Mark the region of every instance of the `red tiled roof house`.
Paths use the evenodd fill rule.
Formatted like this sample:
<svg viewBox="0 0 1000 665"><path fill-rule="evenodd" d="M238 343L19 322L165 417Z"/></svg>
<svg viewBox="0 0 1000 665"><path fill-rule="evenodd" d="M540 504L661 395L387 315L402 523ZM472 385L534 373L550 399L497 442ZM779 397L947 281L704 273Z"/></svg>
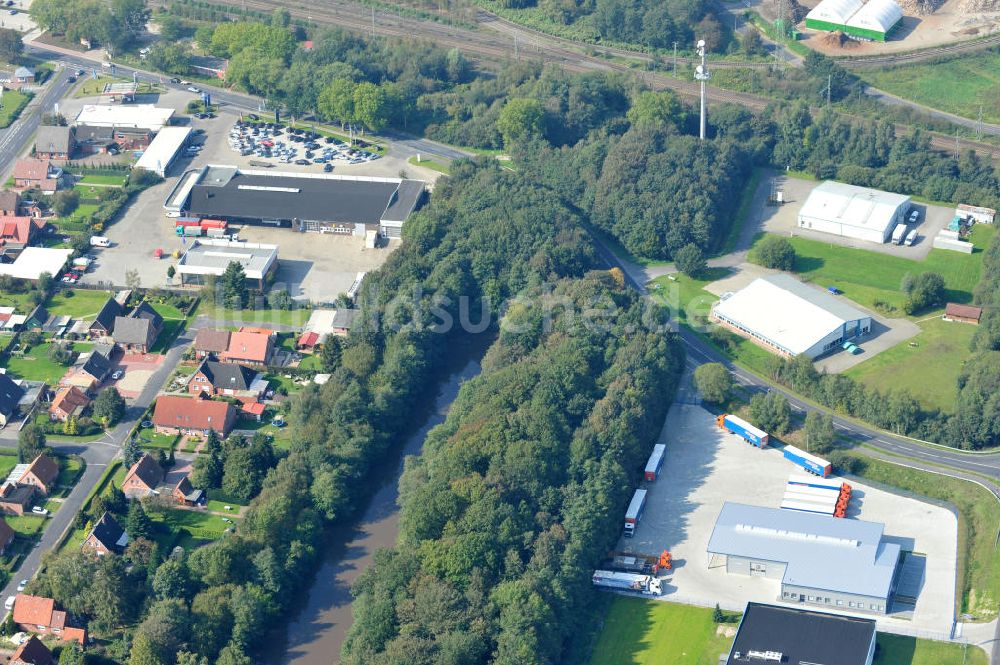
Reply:
<svg viewBox="0 0 1000 665"><path fill-rule="evenodd" d="M156 487L163 481L164 471L149 453L143 455L129 470L122 483L122 492L129 498L139 498L156 494Z"/></svg>
<svg viewBox="0 0 1000 665"><path fill-rule="evenodd" d="M58 189L59 181L62 176L62 170L52 165L49 160L29 158L16 160L13 175L15 189L20 190L35 188L40 189L44 195L53 193Z"/></svg>
<svg viewBox="0 0 1000 665"><path fill-rule="evenodd" d="M59 473L59 467L57 462L44 454L39 454L32 462L19 480L18 484L33 487L46 497L55 488Z"/></svg>
<svg viewBox="0 0 1000 665"><path fill-rule="evenodd" d="M84 645L86 639L86 629L72 626L67 621L67 612L55 609L55 601L50 598L29 595L21 593L16 596L13 612L13 620L23 631L40 634L52 634L66 641L74 641Z"/></svg>
<svg viewBox="0 0 1000 665"><path fill-rule="evenodd" d="M64 422L73 416L79 416L90 405L91 401L89 397L81 390L75 386L64 386L57 392L49 408L49 412L53 419Z"/></svg>
<svg viewBox="0 0 1000 665"><path fill-rule="evenodd" d="M192 434L201 435L211 429L224 438L233 428L237 418L236 409L229 402L165 395L158 397L153 417L153 422L157 432L169 434Z"/></svg>
<svg viewBox="0 0 1000 665"><path fill-rule="evenodd" d="M227 351L230 339L230 331L225 330L209 329L199 329L195 339L194 346L197 358L203 359L210 355L218 355Z"/></svg>
<svg viewBox="0 0 1000 665"><path fill-rule="evenodd" d="M257 367L266 367L272 356L274 343L272 335L248 331L240 331L231 333L227 350L220 355L220 360L224 362L242 364Z"/></svg>

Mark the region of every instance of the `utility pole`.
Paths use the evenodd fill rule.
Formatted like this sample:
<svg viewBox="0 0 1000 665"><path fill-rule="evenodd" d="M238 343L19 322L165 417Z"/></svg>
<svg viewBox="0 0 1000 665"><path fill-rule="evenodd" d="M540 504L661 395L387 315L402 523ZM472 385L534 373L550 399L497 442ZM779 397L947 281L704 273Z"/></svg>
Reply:
<svg viewBox="0 0 1000 665"><path fill-rule="evenodd" d="M707 69L706 58L706 44L703 39L698 41L697 46L697 51L701 59L701 64L696 67L695 75L695 79L700 82L700 140L704 140L706 136L707 117L706 100L706 83L709 79L709 73Z"/></svg>
<svg viewBox="0 0 1000 665"><path fill-rule="evenodd" d="M978 117L977 128L976 132L977 140L981 139L983 130L983 107L981 104L979 111Z"/></svg>
<svg viewBox="0 0 1000 665"><path fill-rule="evenodd" d="M673 45L673 73L676 77L677 69L677 52L678 42L674 40Z"/></svg>
<svg viewBox="0 0 1000 665"><path fill-rule="evenodd" d="M375 14L375 9L373 6L371 10L372 26L372 37L374 40L376 35Z"/></svg>

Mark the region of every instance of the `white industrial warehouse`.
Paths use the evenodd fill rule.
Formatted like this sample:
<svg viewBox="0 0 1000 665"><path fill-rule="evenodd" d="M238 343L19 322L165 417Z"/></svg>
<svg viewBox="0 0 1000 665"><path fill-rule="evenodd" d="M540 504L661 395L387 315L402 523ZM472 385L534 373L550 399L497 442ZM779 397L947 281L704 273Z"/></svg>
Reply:
<svg viewBox="0 0 1000 665"><path fill-rule="evenodd" d="M838 31L854 39L870 41L885 41L887 37L900 23L903 17L902 8L893 0L868 0L867 4L859 0L823 0L806 15L805 24L806 28L824 31Z"/></svg>
<svg viewBox="0 0 1000 665"><path fill-rule="evenodd" d="M884 524L779 509L726 502L718 517L707 547L710 567L723 558L727 573L781 580L781 601L825 606L840 610L886 615L895 589L896 574L901 552L900 545L884 540Z"/></svg>
<svg viewBox="0 0 1000 665"><path fill-rule="evenodd" d="M779 355L793 357L802 354L815 358L839 349L844 342L870 332L872 324L871 317L849 305L846 301L805 284L786 274L776 274L756 279L738 292L724 295L712 308L712 319L736 333Z"/></svg>
<svg viewBox="0 0 1000 665"><path fill-rule="evenodd" d="M884 243L890 238L896 225L904 221L910 206L910 200L908 196L831 181L825 181L813 189L798 214L797 227L877 243Z"/></svg>
<svg viewBox="0 0 1000 665"><path fill-rule="evenodd" d="M192 132L191 127L164 127L156 136L143 153L136 164L136 168L142 168L153 172L163 177L186 145Z"/></svg>
<svg viewBox="0 0 1000 665"><path fill-rule="evenodd" d="M76 118L76 124L94 127L109 127L143 129L153 132L157 132L170 123L175 110L168 108L159 108L151 104L129 104L125 105L85 105Z"/></svg>

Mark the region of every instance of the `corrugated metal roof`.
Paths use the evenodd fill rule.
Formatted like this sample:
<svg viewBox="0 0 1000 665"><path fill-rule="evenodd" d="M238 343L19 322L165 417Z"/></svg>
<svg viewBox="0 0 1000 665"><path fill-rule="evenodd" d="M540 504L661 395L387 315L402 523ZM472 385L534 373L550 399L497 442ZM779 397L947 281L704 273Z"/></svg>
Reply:
<svg viewBox="0 0 1000 665"><path fill-rule="evenodd" d="M716 304L713 310L716 315L756 334L794 355L805 352L824 337L849 322L870 317L849 305L846 301L803 283L788 275L780 273L756 279L743 289Z"/></svg>
<svg viewBox="0 0 1000 665"><path fill-rule="evenodd" d="M799 217L811 218L832 221L844 225L869 230L874 229L883 231L896 222L896 212L899 207L909 203L910 197L904 195L831 181L825 181L813 189L799 212Z"/></svg>
<svg viewBox="0 0 1000 665"><path fill-rule="evenodd" d="M787 563L783 583L814 589L882 598L888 596L900 548L897 544L883 542L884 524L843 519L807 513L726 502L720 513L707 548L708 553Z"/></svg>

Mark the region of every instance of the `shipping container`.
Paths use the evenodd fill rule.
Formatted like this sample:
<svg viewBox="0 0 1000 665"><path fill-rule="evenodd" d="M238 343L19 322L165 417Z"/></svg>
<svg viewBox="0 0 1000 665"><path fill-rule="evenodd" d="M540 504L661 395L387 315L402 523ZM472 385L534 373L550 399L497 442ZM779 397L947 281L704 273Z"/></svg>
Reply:
<svg viewBox="0 0 1000 665"><path fill-rule="evenodd" d="M738 417L733 415L726 414L718 416L717 423L720 427L728 431L741 437L748 442L757 447L762 448L769 444L769 435L765 432Z"/></svg>
<svg viewBox="0 0 1000 665"><path fill-rule="evenodd" d="M201 219L200 222L200 226L207 229L210 228L216 228L223 229L227 228L227 222L223 220L215 219Z"/></svg>
<svg viewBox="0 0 1000 665"><path fill-rule="evenodd" d="M656 444L647 462L644 473L645 480L651 482L656 480L664 461L666 448L664 444Z"/></svg>
<svg viewBox="0 0 1000 665"><path fill-rule="evenodd" d="M831 515L839 502L839 497L837 496L826 498L791 493L783 495L782 502L792 502L811 505L821 509Z"/></svg>
<svg viewBox="0 0 1000 665"><path fill-rule="evenodd" d="M654 576L633 573L601 570L593 572L592 583L598 587L638 592L647 595L660 595L662 591L660 580Z"/></svg>
<svg viewBox="0 0 1000 665"><path fill-rule="evenodd" d="M827 488L839 491L845 485L841 480L829 478L821 478L809 475L799 474L793 474L789 476L788 485L796 485L800 484L812 487Z"/></svg>
<svg viewBox="0 0 1000 665"><path fill-rule="evenodd" d="M815 504L792 501L783 501L780 507L781 509L825 515L829 516L833 514L833 510L828 510Z"/></svg>
<svg viewBox="0 0 1000 665"><path fill-rule="evenodd" d="M831 473L832 469L831 463L824 459L806 452L792 445L786 445L783 450L783 456L788 460L809 472L825 478Z"/></svg>
<svg viewBox="0 0 1000 665"><path fill-rule="evenodd" d="M205 230L200 226L185 226L180 228L182 232L178 235L189 236L201 236Z"/></svg>
<svg viewBox="0 0 1000 665"><path fill-rule="evenodd" d="M645 505L647 491L644 489L636 489L629 505L625 516L624 533L625 537L632 537L637 525L641 520Z"/></svg>

